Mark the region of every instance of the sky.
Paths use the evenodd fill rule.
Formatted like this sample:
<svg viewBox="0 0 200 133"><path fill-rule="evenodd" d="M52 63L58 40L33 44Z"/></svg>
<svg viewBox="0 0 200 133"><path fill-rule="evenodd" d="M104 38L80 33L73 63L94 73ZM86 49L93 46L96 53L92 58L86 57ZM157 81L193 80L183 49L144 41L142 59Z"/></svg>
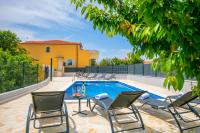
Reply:
<svg viewBox="0 0 200 133"><path fill-rule="evenodd" d="M111 57L125 58L128 52L132 51L132 47L126 39L120 36L116 36L111 38L106 36L106 35L101 33L98 29L94 30L92 23L84 19L84 16L81 16L80 10L76 11L74 5L70 5L70 0L10 0L0 0L0 30L9 30L17 34L19 38L23 41L36 40L63 40L68 41L81 42L84 49L98 50L100 54L99 61L103 58L113 58Z"/></svg>

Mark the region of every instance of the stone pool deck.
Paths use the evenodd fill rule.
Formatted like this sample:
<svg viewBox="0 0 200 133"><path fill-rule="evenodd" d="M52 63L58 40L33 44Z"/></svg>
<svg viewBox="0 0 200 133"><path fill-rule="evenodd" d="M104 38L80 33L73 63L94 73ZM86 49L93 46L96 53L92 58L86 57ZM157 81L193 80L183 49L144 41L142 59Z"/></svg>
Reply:
<svg viewBox="0 0 200 133"><path fill-rule="evenodd" d="M72 102L65 101L67 105L68 109L70 125L70 133L110 133L110 125L106 113L99 108L95 109L93 113L89 111L89 109L83 101L82 105L82 109L85 110L88 115L84 116L85 115L78 115L72 116L74 110L78 110L78 101ZM4 104L0 105L0 133L25 133L26 121L27 113L29 105L32 102L30 93L29 94ZM160 110L156 110L151 108L145 105L140 111L142 117L145 125L145 130L139 129L141 130L128 131L131 133L178 133L179 131L175 122L171 115L166 112ZM46 86L36 91L46 91L61 90L65 90L72 82L72 77L57 77L53 78L53 82L51 82ZM133 85L137 87L142 88L154 93L163 96L167 96L175 93L169 91L165 89L132 81L124 80L119 80L130 85ZM30 129L30 133L48 133L65 132L65 125L54 128L49 128L45 129L37 130L33 128L33 124L31 122ZM200 133L200 128L187 131L189 132ZM121 128L117 125L115 125L116 128ZM140 106L139 102L135 105ZM48 120L51 121L53 120Z"/></svg>

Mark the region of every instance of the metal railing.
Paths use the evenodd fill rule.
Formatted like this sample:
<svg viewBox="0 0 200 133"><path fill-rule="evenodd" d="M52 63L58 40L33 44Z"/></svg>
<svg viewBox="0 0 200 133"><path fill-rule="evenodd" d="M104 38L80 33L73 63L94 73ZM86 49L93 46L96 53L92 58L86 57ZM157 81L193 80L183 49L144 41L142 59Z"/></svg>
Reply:
<svg viewBox="0 0 200 133"><path fill-rule="evenodd" d="M165 77L165 74L162 73L158 71L153 71L151 67L151 64L143 64L139 63L141 64L124 65L118 66L88 66L84 68L65 68L65 72L80 72L97 73L107 73L124 74L128 74L139 75L148 76L161 77Z"/></svg>
<svg viewBox="0 0 200 133"><path fill-rule="evenodd" d="M85 72L94 73L107 73L124 74L129 74L138 75L149 76L160 77L164 77L166 76L162 73L158 71L153 71L150 64L135 64L131 65L115 66L102 66L90 67L86 67L86 68Z"/></svg>
<svg viewBox="0 0 200 133"><path fill-rule="evenodd" d="M38 65L33 65L25 63L8 63L10 64L5 64L1 66L0 67L0 84L1 82L0 89L0 93L1 93L13 90L27 86L38 83L39 82L46 79L49 75L49 69L50 68L46 67L43 68Z"/></svg>

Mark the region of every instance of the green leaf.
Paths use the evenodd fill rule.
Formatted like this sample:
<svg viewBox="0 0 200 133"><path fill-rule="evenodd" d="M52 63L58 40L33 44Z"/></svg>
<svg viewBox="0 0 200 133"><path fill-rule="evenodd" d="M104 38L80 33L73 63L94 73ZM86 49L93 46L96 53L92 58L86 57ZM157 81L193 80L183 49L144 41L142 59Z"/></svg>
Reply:
<svg viewBox="0 0 200 133"><path fill-rule="evenodd" d="M158 60L154 60L152 64L152 68L154 71L158 69L158 64L159 64Z"/></svg>
<svg viewBox="0 0 200 133"><path fill-rule="evenodd" d="M81 11L81 15L83 15L85 12L87 8L88 7L84 6Z"/></svg>
<svg viewBox="0 0 200 133"><path fill-rule="evenodd" d="M176 92L177 90L177 79L173 76L171 76L170 81L170 82L173 87Z"/></svg>
<svg viewBox="0 0 200 133"><path fill-rule="evenodd" d="M175 87L179 90L181 90L183 88L184 82L184 76L180 73L179 72L176 76L177 82L177 87Z"/></svg>
<svg viewBox="0 0 200 133"><path fill-rule="evenodd" d="M171 69L171 64L172 66L171 61L171 59L169 57L168 60L167 59L165 66L166 64L166 71L170 71Z"/></svg>
<svg viewBox="0 0 200 133"><path fill-rule="evenodd" d="M165 88L167 87L169 80L168 76L166 79L165 77L164 83L165 84L163 84Z"/></svg>

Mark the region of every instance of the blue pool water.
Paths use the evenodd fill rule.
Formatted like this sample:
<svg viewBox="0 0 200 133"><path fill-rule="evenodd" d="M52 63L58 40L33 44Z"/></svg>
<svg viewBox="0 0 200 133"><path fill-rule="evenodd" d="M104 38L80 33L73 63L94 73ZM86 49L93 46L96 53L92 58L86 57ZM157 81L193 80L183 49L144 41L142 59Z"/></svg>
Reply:
<svg viewBox="0 0 200 133"><path fill-rule="evenodd" d="M113 99L115 99L117 95L123 91L133 91L142 90L137 88L118 81L84 81L85 86L86 90L86 95L90 97L93 97L97 95L97 94L104 93L108 93L109 96ZM72 84L69 88L66 89L65 96L65 100L69 100L73 99L72 95L74 92L75 88L79 88L81 91L81 89L83 82L81 81L76 81L76 82ZM148 92L150 97L154 99L162 99L163 97Z"/></svg>

